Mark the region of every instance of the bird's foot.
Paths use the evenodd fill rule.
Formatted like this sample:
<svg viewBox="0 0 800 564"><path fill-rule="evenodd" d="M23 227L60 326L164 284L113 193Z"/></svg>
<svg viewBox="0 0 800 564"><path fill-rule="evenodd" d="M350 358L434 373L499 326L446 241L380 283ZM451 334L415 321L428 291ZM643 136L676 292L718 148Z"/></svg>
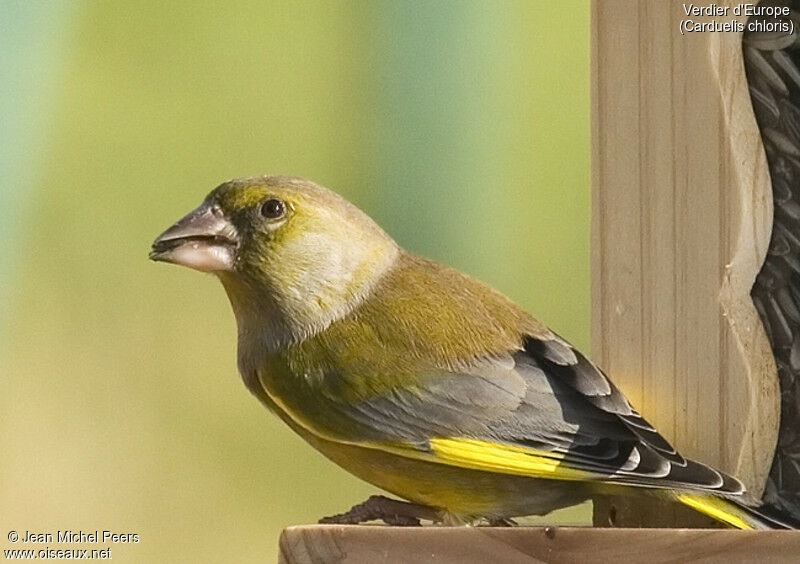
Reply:
<svg viewBox="0 0 800 564"><path fill-rule="evenodd" d="M383 520L387 525L402 526L421 526L420 519L430 520L435 522L441 520L440 511L434 508L419 504L392 499L381 495L372 495L364 502L354 506L347 512L323 518L318 521L322 524L358 524L375 520Z"/></svg>
<svg viewBox="0 0 800 564"><path fill-rule="evenodd" d="M488 526L493 527L514 527L518 525L517 522L512 519L508 518L492 518L487 520L488 522Z"/></svg>

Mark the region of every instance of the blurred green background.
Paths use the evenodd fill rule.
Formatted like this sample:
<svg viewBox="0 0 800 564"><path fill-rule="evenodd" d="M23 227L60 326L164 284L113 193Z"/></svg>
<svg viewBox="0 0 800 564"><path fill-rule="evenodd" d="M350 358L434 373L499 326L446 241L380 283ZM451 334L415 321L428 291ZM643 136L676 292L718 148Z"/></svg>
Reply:
<svg viewBox="0 0 800 564"><path fill-rule="evenodd" d="M3 0L0 41L0 293L0 547L8 549L7 531L110 530L139 533L139 545L112 547L115 561L274 561L279 529L343 510L376 491L320 457L257 403L243 387L236 370L234 321L222 288L212 277L147 261L150 241L226 178L270 172L305 176L334 189L361 206L407 248L466 271L503 291L584 350L589 345L589 126L588 1L420 2L154 2L28 2ZM561 516L568 520L588 520L586 505Z"/></svg>

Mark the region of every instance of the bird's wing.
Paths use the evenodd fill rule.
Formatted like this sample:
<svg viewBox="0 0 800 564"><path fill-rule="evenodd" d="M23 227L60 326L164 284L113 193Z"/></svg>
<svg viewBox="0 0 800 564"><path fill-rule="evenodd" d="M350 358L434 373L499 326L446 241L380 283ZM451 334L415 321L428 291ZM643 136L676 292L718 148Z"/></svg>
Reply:
<svg viewBox="0 0 800 564"><path fill-rule="evenodd" d="M299 424L325 438L381 449L405 456L467 468L542 478L569 480L596 480L635 486L682 488L737 493L744 491L740 482L697 462L686 460L631 407L627 400L599 369L555 334L551 338L526 338L524 350L501 357L485 358L457 371L431 371L408 382L369 395L348 393L352 382L333 369L309 379L305 394L291 403L302 408L288 409Z"/></svg>

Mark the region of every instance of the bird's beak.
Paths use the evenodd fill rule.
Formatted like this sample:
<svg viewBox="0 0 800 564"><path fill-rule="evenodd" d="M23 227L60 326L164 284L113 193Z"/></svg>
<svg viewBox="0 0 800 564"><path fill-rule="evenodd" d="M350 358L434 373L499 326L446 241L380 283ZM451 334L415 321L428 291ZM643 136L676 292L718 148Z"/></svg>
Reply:
<svg viewBox="0 0 800 564"><path fill-rule="evenodd" d="M220 209L210 203L204 203L169 228L154 241L149 257L153 260L176 264L205 272L229 271L233 269L235 251L238 243L236 229L224 215Z"/></svg>

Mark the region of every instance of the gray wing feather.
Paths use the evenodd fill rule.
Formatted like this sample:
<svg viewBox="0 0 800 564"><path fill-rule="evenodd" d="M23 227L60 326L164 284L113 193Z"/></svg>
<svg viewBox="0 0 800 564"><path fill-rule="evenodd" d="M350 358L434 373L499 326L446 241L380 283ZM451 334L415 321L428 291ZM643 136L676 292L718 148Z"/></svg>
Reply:
<svg viewBox="0 0 800 564"><path fill-rule="evenodd" d="M349 438L356 436L364 440L401 441L426 450L432 437L470 438L536 449L557 454L570 467L587 470L603 475L610 482L649 487L673 487L738 493L744 490L739 482L704 465L685 459L634 410L621 393L600 370L559 337L549 340L527 339L524 351L508 357L484 359L459 373L433 372L419 379L417 385L398 387L380 395L346 404L341 402L336 373L330 373L317 380L320 385L307 399L326 413L326 421L341 420Z"/></svg>

